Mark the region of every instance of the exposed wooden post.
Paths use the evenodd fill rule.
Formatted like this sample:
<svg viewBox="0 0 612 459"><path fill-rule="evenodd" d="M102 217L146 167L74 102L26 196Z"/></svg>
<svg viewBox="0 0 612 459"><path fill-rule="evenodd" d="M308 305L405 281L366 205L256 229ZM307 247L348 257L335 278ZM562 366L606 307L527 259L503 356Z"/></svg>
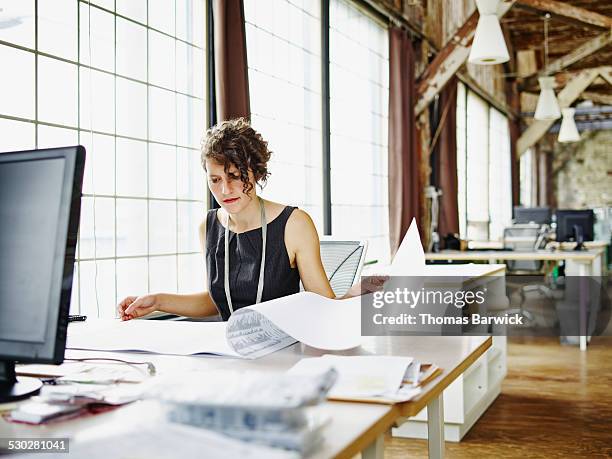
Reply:
<svg viewBox="0 0 612 459"><path fill-rule="evenodd" d="M577 22L591 26L606 29L612 28L612 18L606 16L589 10L571 5L571 4L555 0L517 0L517 5L524 6L536 10L548 12L552 15L573 22Z"/></svg>
<svg viewBox="0 0 612 459"><path fill-rule="evenodd" d="M459 29L436 56L421 76L418 83L417 92L418 100L414 111L417 115L421 113L441 90L448 81L468 59L470 49L470 45L473 39L478 20L478 13L476 10ZM515 0L510 1L506 1L500 4L497 14L501 18L511 8Z"/></svg>
<svg viewBox="0 0 612 459"><path fill-rule="evenodd" d="M573 78L557 96L560 107L563 108L569 107L580 95L597 77L600 73L600 68L583 70ZM554 123L554 120L550 121L535 120L525 131L517 141L517 153L519 157L529 148L539 141Z"/></svg>

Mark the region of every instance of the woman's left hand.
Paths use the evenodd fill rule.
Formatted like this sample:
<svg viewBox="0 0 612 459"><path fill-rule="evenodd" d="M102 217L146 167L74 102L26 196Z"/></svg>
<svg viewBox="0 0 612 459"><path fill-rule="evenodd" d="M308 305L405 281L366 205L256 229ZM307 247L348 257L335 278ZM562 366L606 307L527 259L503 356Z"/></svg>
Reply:
<svg viewBox="0 0 612 459"><path fill-rule="evenodd" d="M389 276L383 275L374 275L370 276L366 276L362 277L362 281L352 286L342 298L343 299L351 298L357 296L359 296L373 292L382 290L385 283L389 278Z"/></svg>

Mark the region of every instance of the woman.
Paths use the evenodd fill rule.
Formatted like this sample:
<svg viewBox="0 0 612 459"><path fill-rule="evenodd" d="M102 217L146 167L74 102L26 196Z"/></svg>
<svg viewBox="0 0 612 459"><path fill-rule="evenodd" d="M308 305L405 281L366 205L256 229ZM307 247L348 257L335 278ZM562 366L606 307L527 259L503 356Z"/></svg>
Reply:
<svg viewBox="0 0 612 459"><path fill-rule="evenodd" d="M267 164L271 155L266 142L243 118L219 123L208 131L202 149L202 162L207 175L209 189L221 207L210 210L200 228L200 240L205 253L208 278L208 291L187 295L161 293L125 298L118 306L118 313L123 321L159 311L192 317L203 317L219 314L226 321L233 311L246 306L299 292L300 279L305 290L330 298L335 297L325 273L320 256L318 235L312 220L307 213L297 208L262 199L257 195L255 185L263 187L269 175ZM357 284L350 289L345 298L361 294L361 285Z"/></svg>

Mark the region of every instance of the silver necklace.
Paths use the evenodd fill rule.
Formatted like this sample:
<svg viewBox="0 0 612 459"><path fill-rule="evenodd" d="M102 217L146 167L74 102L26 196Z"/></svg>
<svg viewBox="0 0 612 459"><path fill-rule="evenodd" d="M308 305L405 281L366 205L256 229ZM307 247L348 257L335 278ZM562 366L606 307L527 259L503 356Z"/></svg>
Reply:
<svg viewBox="0 0 612 459"><path fill-rule="evenodd" d="M261 197L258 197L261 213L262 243L262 254L256 300L256 304L261 302L263 290L265 264L266 248L267 225L264 202ZM224 250L225 248L224 259L224 286L227 303L232 315L234 311L231 297L229 281L229 214L228 212L226 222L225 231Z"/></svg>

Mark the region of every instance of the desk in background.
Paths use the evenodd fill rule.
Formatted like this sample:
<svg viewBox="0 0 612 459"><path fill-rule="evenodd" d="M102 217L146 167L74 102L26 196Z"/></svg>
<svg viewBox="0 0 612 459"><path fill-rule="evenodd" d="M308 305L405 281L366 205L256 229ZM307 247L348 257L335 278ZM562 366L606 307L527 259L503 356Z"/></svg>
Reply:
<svg viewBox="0 0 612 459"><path fill-rule="evenodd" d="M495 250L485 251L457 251L447 250L437 253L425 253L426 260L469 261L483 261L491 263L497 263L504 260L543 261L565 261L565 276L602 276L605 272L604 259L605 247L599 247L583 251L563 250L552 251L548 250L539 250L526 252L518 251L499 251ZM586 318L586 306L587 298L581 294L580 305L580 320L581 324L580 349L584 351L587 349Z"/></svg>
<svg viewBox="0 0 612 459"><path fill-rule="evenodd" d="M529 251L527 252L519 251L497 250L476 250L462 251L446 250L436 253L425 253L426 260L449 261L482 261L496 264L505 260L540 261L565 261L566 265L566 275L581 276L600 276L604 271L603 260L604 262L604 248L600 247L583 251L561 250L554 251L546 250Z"/></svg>

